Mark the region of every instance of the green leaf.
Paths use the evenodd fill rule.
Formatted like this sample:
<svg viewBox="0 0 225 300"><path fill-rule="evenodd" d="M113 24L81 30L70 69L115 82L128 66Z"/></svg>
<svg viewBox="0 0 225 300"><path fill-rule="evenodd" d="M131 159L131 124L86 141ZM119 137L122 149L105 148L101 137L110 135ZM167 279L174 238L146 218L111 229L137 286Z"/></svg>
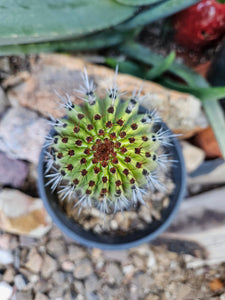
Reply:
<svg viewBox="0 0 225 300"><path fill-rule="evenodd" d="M225 121L224 114L220 105L217 100L213 101L209 100L205 100L204 102L203 100L203 106L210 123L216 138L222 154L224 159L225 159Z"/></svg>
<svg viewBox="0 0 225 300"><path fill-rule="evenodd" d="M201 100L206 101L211 100L215 100L223 98L225 98L225 87L209 87L207 88L203 88L199 89L199 93Z"/></svg>
<svg viewBox="0 0 225 300"><path fill-rule="evenodd" d="M114 26L124 21L132 16L137 11L135 7L121 5L113 0L37 0L1 0L0 9L0 45L22 44L29 43L55 41L65 39L70 39L88 34Z"/></svg>
<svg viewBox="0 0 225 300"><path fill-rule="evenodd" d="M4 46L0 46L0 56L7 55L35 54L43 52L65 52L74 51L89 50L100 49L110 47L122 43L125 37L125 34L119 33L112 31L107 31L102 33L96 34L82 39L72 40L60 42L38 43L32 44L16 45Z"/></svg>
<svg viewBox="0 0 225 300"><path fill-rule="evenodd" d="M166 71L167 71L172 64L174 60L176 55L175 52L171 52L167 57L163 59L161 63L155 66L149 71L145 75L147 79L152 80L153 80L159 77Z"/></svg>
<svg viewBox="0 0 225 300"><path fill-rule="evenodd" d="M151 5L156 3L166 1L164 0L115 0L118 2L125 5L137 6L146 5Z"/></svg>
<svg viewBox="0 0 225 300"><path fill-rule="evenodd" d="M165 79L160 79L160 83L169 88L188 93L192 94L199 98L202 102L202 104L208 118L217 140L222 154L225 160L225 119L224 114L220 105L217 99L225 97L225 87L218 87L196 88L185 86L186 85L176 83L171 80Z"/></svg>
<svg viewBox="0 0 225 300"><path fill-rule="evenodd" d="M202 102L207 101L214 101L225 97L225 87L211 87L209 86L205 88L193 87L192 87L182 84L175 82L172 80L164 78L161 78L159 81L160 83L169 88L177 90L183 92L192 94L199 98Z"/></svg>
<svg viewBox="0 0 225 300"><path fill-rule="evenodd" d="M119 72L122 73L131 74L131 75L139 77L144 78L145 73L142 67L130 61L120 61L117 59L112 58L108 57L106 58L105 59L105 63L114 69L118 64L119 68Z"/></svg>
<svg viewBox="0 0 225 300"><path fill-rule="evenodd" d="M157 81L163 85L169 88L188 93L193 94L201 100L206 113L214 132L220 148L225 160L225 140L224 136L225 132L225 119L221 108L219 104L217 99L225 97L225 87L210 87L209 83L201 76L194 71L190 69L184 65L173 62L168 69L171 73L183 79L188 85L181 84L165 78L161 77ZM121 46L120 47L121 52L134 59L138 61L157 68L160 65L163 58L157 54L153 53L146 47L133 43L128 43Z"/></svg>
<svg viewBox="0 0 225 300"><path fill-rule="evenodd" d="M120 46L120 51L130 57L140 62L142 62L148 65L158 67L161 63L164 58L163 56L154 53L148 48L139 44L132 42L131 43L127 43ZM204 78L194 71L186 66L182 64L176 63L178 62L173 62L171 66L168 69L171 73L181 78L189 85L194 87L197 86L204 87L209 86L207 82Z"/></svg>
<svg viewBox="0 0 225 300"><path fill-rule="evenodd" d="M135 17L129 21L119 26L118 28L130 29L139 26L143 26L159 19L167 17L176 13L182 10L199 2L201 1L199 0L169 0L163 2L158 5L154 6L153 8L151 7L147 10L139 14Z"/></svg>

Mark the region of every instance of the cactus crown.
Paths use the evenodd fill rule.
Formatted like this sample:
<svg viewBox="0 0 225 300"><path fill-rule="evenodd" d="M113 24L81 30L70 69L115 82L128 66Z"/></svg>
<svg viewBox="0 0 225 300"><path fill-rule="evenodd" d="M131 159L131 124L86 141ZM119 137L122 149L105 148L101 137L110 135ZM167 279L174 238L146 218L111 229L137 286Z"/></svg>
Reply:
<svg viewBox="0 0 225 300"><path fill-rule="evenodd" d="M52 117L51 124L55 129L56 135L47 137L45 145L48 149L46 153L47 163L46 175L53 191L57 188L62 200L67 199L73 199L79 208L96 207L103 213L122 211L139 202L144 204L143 196L147 189L153 190L163 188L158 179L156 169L164 168L168 158L168 154L158 154L158 149L169 144L170 133L161 129L154 131L154 125L161 122L156 110L150 111L144 115L138 113L140 99L140 93L134 93L130 101L121 101L119 92L116 83L117 69L112 88L108 91L105 99L101 100L96 96L93 81L89 80L85 69L83 76L83 85L78 92L82 94L84 105L80 106L73 104L67 94L65 99L59 95L68 117L56 120Z"/></svg>

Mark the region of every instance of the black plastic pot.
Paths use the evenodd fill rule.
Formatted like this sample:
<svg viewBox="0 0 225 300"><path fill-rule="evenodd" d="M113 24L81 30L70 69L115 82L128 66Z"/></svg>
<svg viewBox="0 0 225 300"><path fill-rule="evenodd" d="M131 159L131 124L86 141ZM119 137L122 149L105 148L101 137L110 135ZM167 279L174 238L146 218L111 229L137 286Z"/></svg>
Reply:
<svg viewBox="0 0 225 300"><path fill-rule="evenodd" d="M47 180L44 174L45 169L44 156L44 148L41 153L38 168L39 177L38 184L40 196L44 203L46 209L55 224L69 237L76 242L86 246L100 248L106 250L114 250L130 248L153 240L167 228L173 219L184 196L186 179L186 174L184 162L181 149L179 143L175 137L172 141L173 146L168 149L173 159L177 161L173 166L171 171L172 175L172 179L175 184L175 188L170 196L169 206L161 211L161 220L155 220L144 228L146 229L136 231L122 236L113 236L106 234L99 235L92 232L84 230L83 228L72 219L69 218L59 205L57 197L57 193L52 193L50 187L46 185ZM163 125L164 129L169 129L164 123Z"/></svg>

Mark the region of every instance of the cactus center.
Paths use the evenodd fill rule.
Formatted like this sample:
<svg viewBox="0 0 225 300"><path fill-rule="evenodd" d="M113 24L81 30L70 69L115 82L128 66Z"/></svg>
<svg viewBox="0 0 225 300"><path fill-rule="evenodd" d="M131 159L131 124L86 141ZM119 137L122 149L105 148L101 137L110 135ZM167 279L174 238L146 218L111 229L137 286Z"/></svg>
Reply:
<svg viewBox="0 0 225 300"><path fill-rule="evenodd" d="M100 162L101 161L108 161L110 158L112 154L113 156L114 150L114 143L112 141L108 140L107 140L97 145L97 148L94 154L95 158Z"/></svg>

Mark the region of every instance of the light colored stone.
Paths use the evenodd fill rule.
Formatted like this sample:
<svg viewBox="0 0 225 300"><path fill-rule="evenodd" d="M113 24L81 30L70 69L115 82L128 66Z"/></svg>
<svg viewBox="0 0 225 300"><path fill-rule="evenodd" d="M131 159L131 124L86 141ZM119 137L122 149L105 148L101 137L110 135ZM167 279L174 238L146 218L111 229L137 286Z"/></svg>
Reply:
<svg viewBox="0 0 225 300"><path fill-rule="evenodd" d="M76 298L76 300L85 300L84 296L80 294L78 294Z"/></svg>
<svg viewBox="0 0 225 300"><path fill-rule="evenodd" d="M0 171L1 169L0 176L0 184L3 185L11 186L15 188L23 187L26 178L28 174L28 164L23 161L8 158L6 154L0 152Z"/></svg>
<svg viewBox="0 0 225 300"><path fill-rule="evenodd" d="M63 272L57 271L58 272L54 272L52 276L52 278L55 284L58 285L63 285L65 280L65 276Z"/></svg>
<svg viewBox="0 0 225 300"><path fill-rule="evenodd" d="M138 299L143 299L143 298L145 294L150 292L151 288L150 287L152 283L152 279L144 273L137 273L139 274L135 275L134 280L132 281L137 288Z"/></svg>
<svg viewBox="0 0 225 300"><path fill-rule="evenodd" d="M74 263L70 261L66 260L67 261L63 261L61 265L62 266L62 270L66 272L72 272L74 269Z"/></svg>
<svg viewBox="0 0 225 300"><path fill-rule="evenodd" d="M94 274L90 276L86 279L84 284L85 286L86 291L90 293L91 292L95 291L99 289L99 281L96 275L94 275Z"/></svg>
<svg viewBox="0 0 225 300"><path fill-rule="evenodd" d="M160 297L157 295L150 294L148 295L143 299L146 300L160 300Z"/></svg>
<svg viewBox="0 0 225 300"><path fill-rule="evenodd" d="M6 233L2 234L0 236L0 248L5 249L9 249L10 247L11 238L12 236Z"/></svg>
<svg viewBox="0 0 225 300"><path fill-rule="evenodd" d="M149 245L148 244L144 244L142 245L141 245L137 247L132 248L128 251L131 253L136 253L141 256L147 256L151 250L150 249Z"/></svg>
<svg viewBox="0 0 225 300"><path fill-rule="evenodd" d="M103 251L103 255L106 260L112 261L125 262L128 258L127 251L125 250L121 250L119 251Z"/></svg>
<svg viewBox="0 0 225 300"><path fill-rule="evenodd" d="M142 270L145 271L146 269L145 258L141 256L134 254L132 257L132 262L136 267L138 270Z"/></svg>
<svg viewBox="0 0 225 300"><path fill-rule="evenodd" d="M53 284L47 280L45 279L39 279L39 281L34 285L34 289L36 293L45 293L50 292L48 291L52 288Z"/></svg>
<svg viewBox="0 0 225 300"><path fill-rule="evenodd" d="M10 108L7 112L2 119L0 123L0 150L7 153L8 156L14 158L27 160L37 164L39 159L39 155L44 141L44 137L49 133L50 127L47 120L43 118L39 117L37 113L25 108L21 107L15 108Z"/></svg>
<svg viewBox="0 0 225 300"><path fill-rule="evenodd" d="M56 271L57 267L57 263L55 259L54 259L50 256L46 254L45 255L43 261L42 267L41 269L41 273L43 277L47 279L48 278L52 275L52 273Z"/></svg>
<svg viewBox="0 0 225 300"><path fill-rule="evenodd" d="M92 259L94 260L94 261L99 259L102 258L103 254L103 251L102 250L97 248L93 248L91 252Z"/></svg>
<svg viewBox="0 0 225 300"><path fill-rule="evenodd" d="M0 229L16 234L24 234L33 237L39 238L48 232L51 227L51 221L49 217L44 209L42 201L38 198L33 198L17 190L7 189L3 189L0 193Z"/></svg>
<svg viewBox="0 0 225 300"><path fill-rule="evenodd" d="M154 270L156 267L156 261L154 253L151 251L150 250L148 255L147 262L147 266L149 270Z"/></svg>
<svg viewBox="0 0 225 300"><path fill-rule="evenodd" d="M26 268L35 273L39 273L40 272L43 261L41 256L38 253L36 249L37 248L32 248L29 253L27 261L25 265Z"/></svg>
<svg viewBox="0 0 225 300"><path fill-rule="evenodd" d="M181 146L182 144L182 150L184 157L186 168L188 173L191 172L192 172L198 168L202 163L204 161L205 155L204 151L201 149L195 146L194 146L189 143L185 141L182 141Z"/></svg>
<svg viewBox="0 0 225 300"><path fill-rule="evenodd" d="M7 268L5 272L4 273L3 277L3 281L5 281L9 283L12 283L14 281L15 271L12 267L11 268Z"/></svg>
<svg viewBox="0 0 225 300"><path fill-rule="evenodd" d="M203 234L208 229L213 229L213 225L217 224L222 229L225 225L224 219L225 213L225 203L224 199L225 191L225 187L221 187L189 198L182 202L176 217L167 231L173 233L192 235L191 236ZM196 229L200 230L200 232L196 232ZM221 243L220 248L223 247ZM221 252L222 254L222 248L221 248ZM207 215L210 214L210 217ZM192 220L192 222L189 221Z"/></svg>
<svg viewBox="0 0 225 300"><path fill-rule="evenodd" d="M35 110L46 116L50 113L56 117L63 116L64 112L57 109L57 97L53 94L53 89L57 89L58 92L64 94L66 92L71 95L72 102L81 103L74 94L74 89L79 88L81 74L85 64L89 76L94 79L97 86L97 94L101 96L105 94L105 88L108 88L112 81L114 75L114 71L106 67L93 65L86 62L79 58L72 57L67 55L53 54L41 54L38 62L33 63L32 68L33 72L27 78L18 73L17 77L21 84L18 84L8 91L8 96L12 103L17 103ZM155 83L149 81L145 81L127 74L119 74L117 78L118 85L121 91L129 91L123 98L126 99L131 96L134 89L142 86L142 94L147 95L143 101L142 105L148 108L152 105L158 109L162 118L172 130L178 133L182 133L184 137L189 137L206 127L208 123L204 114L201 108L201 102L194 96L167 89Z"/></svg>
<svg viewBox="0 0 225 300"><path fill-rule="evenodd" d="M180 245L184 244L187 250L195 245L193 254L195 254L199 258L186 264L186 268L198 268L207 264L218 264L225 261L225 242L224 238L225 226L225 203L224 199L225 191L225 187L221 187L189 198L185 201L183 201L175 218L167 231L162 234L160 238L170 241L171 238L175 247L175 242L178 241ZM187 244L190 242L191 247Z"/></svg>
<svg viewBox="0 0 225 300"><path fill-rule="evenodd" d="M220 300L225 300L225 293L221 295L220 296Z"/></svg>
<svg viewBox="0 0 225 300"><path fill-rule="evenodd" d="M64 255L66 253L66 249L64 241L60 239L53 239L48 243L46 248L47 248L48 253L56 257L60 257Z"/></svg>
<svg viewBox="0 0 225 300"><path fill-rule="evenodd" d="M50 233L50 238L53 239L57 239L62 237L62 231L57 227L55 226L57 225L53 225L51 230Z"/></svg>
<svg viewBox="0 0 225 300"><path fill-rule="evenodd" d="M13 256L10 250L0 249L0 264L5 265L7 265L13 263Z"/></svg>
<svg viewBox="0 0 225 300"><path fill-rule="evenodd" d="M216 159L214 160L206 161L202 164L198 170L197 174L188 177L188 184L189 186L200 185L207 186L217 184L224 184L225 182L225 175L224 177L225 171L225 163L223 159Z"/></svg>
<svg viewBox="0 0 225 300"><path fill-rule="evenodd" d="M116 263L110 263L106 265L105 271L108 277L109 282L113 284L113 283L120 284L121 284L123 275L122 274L121 270L120 269Z"/></svg>
<svg viewBox="0 0 225 300"><path fill-rule="evenodd" d="M133 265L134 264L131 264L123 266L122 270L124 274L128 276L133 275L136 269Z"/></svg>
<svg viewBox="0 0 225 300"><path fill-rule="evenodd" d="M2 84L2 87L5 89L7 89L14 86L18 85L22 83L30 77L30 73L27 71L21 71L21 72L14 74L11 75L6 78Z"/></svg>
<svg viewBox="0 0 225 300"><path fill-rule="evenodd" d="M33 297L31 291L19 291L21 292L17 292L16 295L16 300L33 300Z"/></svg>
<svg viewBox="0 0 225 300"><path fill-rule="evenodd" d="M19 237L19 242L21 247L31 248L36 246L38 242L38 240L32 237L23 235Z"/></svg>
<svg viewBox="0 0 225 300"><path fill-rule="evenodd" d="M87 277L93 273L93 270L91 262L89 259L82 259L75 267L75 269L73 273L75 278L79 279L83 279Z"/></svg>
<svg viewBox="0 0 225 300"><path fill-rule="evenodd" d="M25 279L23 275L19 274L17 274L14 279L15 285L18 290L24 290L27 284Z"/></svg>
<svg viewBox="0 0 225 300"><path fill-rule="evenodd" d="M35 296L34 300L49 300L49 298L45 295L41 293L37 293Z"/></svg>
<svg viewBox="0 0 225 300"><path fill-rule="evenodd" d="M74 280L73 283L74 288L76 292L80 294L84 294L84 286L82 282L83 281L78 280Z"/></svg>
<svg viewBox="0 0 225 300"><path fill-rule="evenodd" d="M177 284L173 283L175 287L174 290L177 292L175 292L177 299L188 299L190 296L190 294L192 290L190 286L186 284L179 283Z"/></svg>
<svg viewBox="0 0 225 300"><path fill-rule="evenodd" d="M63 284L61 287L57 286L52 286L54 287L50 290L49 294L49 298L52 299L59 300L63 300L63 296L64 290Z"/></svg>
<svg viewBox="0 0 225 300"><path fill-rule="evenodd" d="M85 251L82 247L74 245L69 245L68 248L68 256L69 260L76 262L79 261L86 256L86 252Z"/></svg>
<svg viewBox="0 0 225 300"><path fill-rule="evenodd" d="M1 300L9 300L11 297L13 293L13 290L12 286L11 286L7 283L3 281L1 281L0 284L0 290Z"/></svg>
<svg viewBox="0 0 225 300"><path fill-rule="evenodd" d="M86 291L85 295L85 299L88 300L99 300L99 296L94 292L88 292Z"/></svg>
<svg viewBox="0 0 225 300"><path fill-rule="evenodd" d="M73 298L70 291L67 291L64 296L63 300L71 300Z"/></svg>

